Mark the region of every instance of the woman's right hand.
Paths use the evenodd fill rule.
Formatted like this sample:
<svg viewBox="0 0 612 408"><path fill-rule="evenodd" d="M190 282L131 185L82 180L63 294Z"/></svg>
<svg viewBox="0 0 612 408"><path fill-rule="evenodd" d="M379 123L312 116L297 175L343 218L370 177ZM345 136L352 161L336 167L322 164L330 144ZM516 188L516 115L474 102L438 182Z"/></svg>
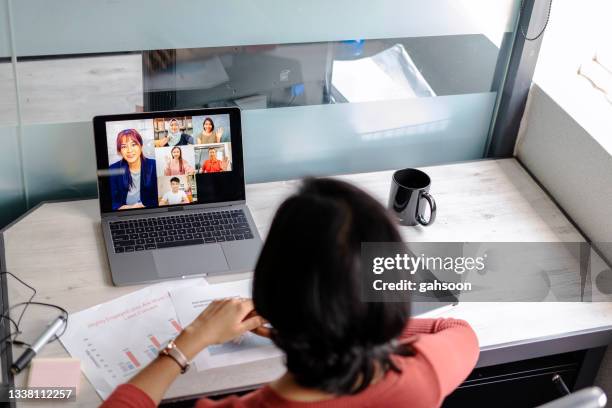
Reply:
<svg viewBox="0 0 612 408"><path fill-rule="evenodd" d="M167 136L160 139L154 141L154 142L155 147L164 147L167 143L169 139L169 137Z"/></svg>
<svg viewBox="0 0 612 408"><path fill-rule="evenodd" d="M190 360L206 347L215 344L221 344L236 338L245 333L259 328L265 323L264 319L257 315L252 315L254 308L252 301L248 299L231 298L213 301L176 339L176 343L179 348Z"/></svg>

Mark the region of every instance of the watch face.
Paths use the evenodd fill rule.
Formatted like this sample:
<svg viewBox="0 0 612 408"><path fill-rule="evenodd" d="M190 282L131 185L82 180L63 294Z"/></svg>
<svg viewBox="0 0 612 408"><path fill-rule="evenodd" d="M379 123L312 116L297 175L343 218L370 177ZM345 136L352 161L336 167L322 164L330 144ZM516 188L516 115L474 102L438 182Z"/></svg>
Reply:
<svg viewBox="0 0 612 408"><path fill-rule="evenodd" d="M166 349L172 340L168 340L168 341L161 343L160 347L160 351Z"/></svg>

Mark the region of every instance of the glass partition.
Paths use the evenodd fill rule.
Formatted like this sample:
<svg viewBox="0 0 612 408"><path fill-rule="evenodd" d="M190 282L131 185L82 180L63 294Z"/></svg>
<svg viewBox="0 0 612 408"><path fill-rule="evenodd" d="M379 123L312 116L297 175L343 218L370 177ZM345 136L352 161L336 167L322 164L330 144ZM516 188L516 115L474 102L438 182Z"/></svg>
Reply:
<svg viewBox="0 0 612 408"><path fill-rule="evenodd" d="M7 140L2 163L15 176L15 186L3 176L3 185L21 205L17 213L46 199L96 196L92 119L94 115L198 107L237 106L242 108L246 182L281 180L311 175L329 175L399 168L482 158L505 75L519 8L519 0L434 0L429 2L388 0L378 2L352 1L294 3L269 0L255 2L165 1L100 2L93 0L0 0L0 18L10 19L12 29L0 43L0 86L7 97L0 101L0 136ZM5 209L12 196L3 194L0 208ZM14 51L17 60L14 79L10 58Z"/></svg>
<svg viewBox="0 0 612 408"><path fill-rule="evenodd" d="M24 194L23 177L20 157L19 134L16 91L13 67L10 58L0 58L0 139L2 148L0 150L0 197L0 227L14 219L26 210L26 204ZM0 51L10 48L5 40L9 37L7 24L0 24ZM0 21L4 21L3 10L0 6Z"/></svg>

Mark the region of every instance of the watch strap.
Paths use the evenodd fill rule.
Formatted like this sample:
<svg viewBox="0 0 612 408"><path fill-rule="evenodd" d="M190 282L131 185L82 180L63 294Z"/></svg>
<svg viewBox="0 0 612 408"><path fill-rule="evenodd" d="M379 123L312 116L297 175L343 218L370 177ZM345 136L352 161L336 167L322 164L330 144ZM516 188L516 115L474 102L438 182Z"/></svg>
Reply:
<svg viewBox="0 0 612 408"><path fill-rule="evenodd" d="M182 374L188 370L190 366L190 362L182 352L176 345L173 339L160 351L160 355L164 355L170 357L178 364L181 369Z"/></svg>

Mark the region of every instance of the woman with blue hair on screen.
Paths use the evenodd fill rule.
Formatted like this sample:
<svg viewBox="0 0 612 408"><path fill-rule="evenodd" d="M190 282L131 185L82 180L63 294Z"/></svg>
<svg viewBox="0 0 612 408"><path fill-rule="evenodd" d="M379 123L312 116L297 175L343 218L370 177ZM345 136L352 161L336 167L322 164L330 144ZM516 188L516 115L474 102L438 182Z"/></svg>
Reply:
<svg viewBox="0 0 612 408"><path fill-rule="evenodd" d="M109 180L113 210L121 210L157 206L157 185L155 160L146 158L143 153L143 139L136 129L125 129L118 133L116 141L116 150L122 159L109 166L111 173Z"/></svg>

